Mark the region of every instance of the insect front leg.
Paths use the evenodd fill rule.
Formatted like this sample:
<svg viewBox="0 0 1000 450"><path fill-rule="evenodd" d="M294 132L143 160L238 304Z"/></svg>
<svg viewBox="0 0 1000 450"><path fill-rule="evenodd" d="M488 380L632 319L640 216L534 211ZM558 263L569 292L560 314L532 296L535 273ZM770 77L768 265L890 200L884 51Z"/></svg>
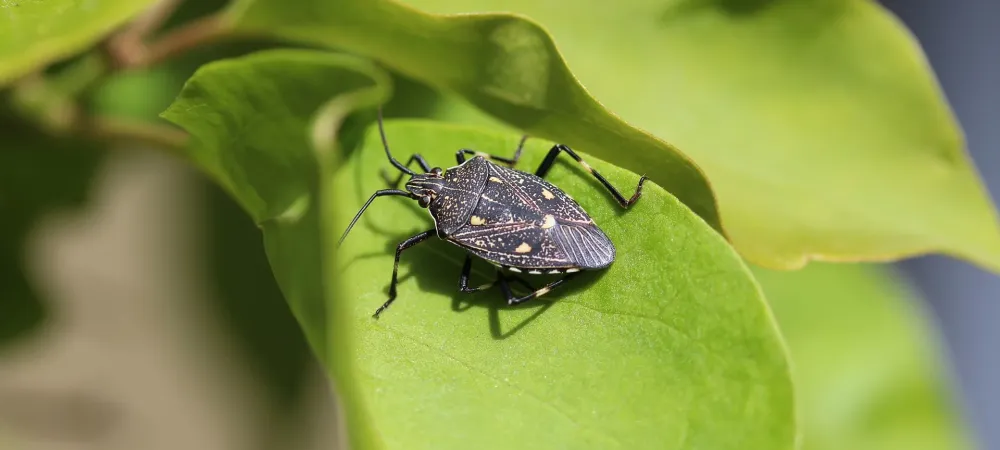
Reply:
<svg viewBox="0 0 1000 450"><path fill-rule="evenodd" d="M460 164L464 163L467 155L472 156L481 156L487 159L500 162L512 167L516 165L520 158L524 144L528 137L527 135L524 135L519 142L518 146L512 158L508 158L489 154L468 149L461 149L456 152L456 159L459 165Z"/></svg>
<svg viewBox="0 0 1000 450"><path fill-rule="evenodd" d="M515 305L544 295L577 275L576 273L567 275L562 278L552 282L539 289L534 291L527 295L522 297L516 297L511 290L506 280L498 271L500 287L507 301L508 305Z"/></svg>
<svg viewBox="0 0 1000 450"><path fill-rule="evenodd" d="M459 282L459 288L462 293L472 293L482 291L491 288L496 285L503 276L502 273L498 272L498 278L487 284L474 288L468 288L468 280L471 274L472 260L471 256L467 255L464 263ZM536 289L519 277L509 277L513 280L523 286L529 291L533 291Z"/></svg>
<svg viewBox="0 0 1000 450"><path fill-rule="evenodd" d="M435 235L436 229L432 229L418 234L407 239L398 245L396 250L393 271L389 291L389 299L374 312L373 317L377 319L381 312L388 308L395 299L397 294L396 292L398 269L401 253L405 250Z"/></svg>
<svg viewBox="0 0 1000 450"><path fill-rule="evenodd" d="M431 169L427 161L423 158L421 154L413 154L406 164L407 169L415 161L418 163L425 173L430 171ZM383 168L381 172L382 177L391 188L396 188L406 174L401 172L394 182L390 177L387 171Z"/></svg>
<svg viewBox="0 0 1000 450"><path fill-rule="evenodd" d="M535 175L543 179L553 165L556 158L561 152L565 152L575 160L588 172L596 178L608 189L615 199L622 207L627 208L637 201L641 195L643 185L647 178L644 174L640 179L635 192L628 200L600 174L581 158L570 148L561 144L556 144L549 152L536 171Z"/></svg>

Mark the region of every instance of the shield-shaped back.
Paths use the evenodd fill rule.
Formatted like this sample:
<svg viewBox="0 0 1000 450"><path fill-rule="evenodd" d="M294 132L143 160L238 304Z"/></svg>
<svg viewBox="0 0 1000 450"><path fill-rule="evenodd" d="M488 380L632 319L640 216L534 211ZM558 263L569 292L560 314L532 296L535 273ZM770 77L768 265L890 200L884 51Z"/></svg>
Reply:
<svg viewBox="0 0 1000 450"><path fill-rule="evenodd" d="M478 202L489 172L489 163L482 158L477 157L468 160L461 165L448 169L443 175L444 179L438 196L429 206L429 211L435 220L439 236L447 236L467 223Z"/></svg>

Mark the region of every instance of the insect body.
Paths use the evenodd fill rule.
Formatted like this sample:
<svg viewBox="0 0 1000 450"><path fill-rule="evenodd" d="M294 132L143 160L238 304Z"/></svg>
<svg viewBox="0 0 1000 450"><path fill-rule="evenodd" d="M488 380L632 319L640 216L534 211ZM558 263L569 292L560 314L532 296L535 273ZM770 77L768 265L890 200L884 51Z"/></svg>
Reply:
<svg viewBox="0 0 1000 450"><path fill-rule="evenodd" d="M461 292L475 292L499 285L509 304L516 304L541 296L570 279L582 270L596 270L608 267L615 259L615 245L577 203L560 189L543 179L560 153L566 152L603 184L621 205L627 208L639 199L646 176L641 177L633 197L627 199L567 146L555 145L533 175L513 169L519 159L526 137L522 139L512 159L487 155L463 148L455 154L459 165L445 170L430 167L423 157L415 153L405 166L393 158L386 140L379 110L379 129L388 159L402 173L395 181L385 178L394 189L406 174L410 176L404 190L386 189L375 192L353 219L341 238L341 242L374 199L381 196L404 196L414 199L431 214L436 227L405 240L397 246L388 300L373 314L375 318L395 300L399 259L403 251L435 235L468 251L459 282ZM497 277L494 282L477 288L467 287L473 254L497 266ZM565 275L537 290L515 274L561 274ZM522 297L515 296L508 285L511 280L517 282L534 291ZM415 161L426 173L419 174L408 168Z"/></svg>

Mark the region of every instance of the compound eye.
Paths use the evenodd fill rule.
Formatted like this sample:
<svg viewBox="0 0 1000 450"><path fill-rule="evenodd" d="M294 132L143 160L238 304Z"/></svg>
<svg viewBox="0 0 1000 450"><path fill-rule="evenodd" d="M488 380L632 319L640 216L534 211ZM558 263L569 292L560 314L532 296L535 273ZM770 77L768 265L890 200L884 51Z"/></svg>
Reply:
<svg viewBox="0 0 1000 450"><path fill-rule="evenodd" d="M437 177L441 177L443 172L443 170L441 168L437 167L433 168L432 168L430 172L433 176Z"/></svg>
<svg viewBox="0 0 1000 450"><path fill-rule="evenodd" d="M418 199L418 203L421 208L427 208L431 202L431 197L429 196L423 196Z"/></svg>

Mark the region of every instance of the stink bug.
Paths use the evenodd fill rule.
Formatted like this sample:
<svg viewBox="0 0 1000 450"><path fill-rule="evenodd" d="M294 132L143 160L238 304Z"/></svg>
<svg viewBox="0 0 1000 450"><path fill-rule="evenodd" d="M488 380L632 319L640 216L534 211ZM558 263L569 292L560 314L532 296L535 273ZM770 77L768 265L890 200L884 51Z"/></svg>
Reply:
<svg viewBox="0 0 1000 450"><path fill-rule="evenodd" d="M457 166L443 170L438 167L432 168L420 154L413 154L404 166L390 152L383 125L382 112L379 107L378 126L385 153L391 164L402 173L394 181L382 173L391 188L376 191L355 215L340 239L340 244L374 199L383 196L402 196L417 200L420 207L428 210L436 227L404 240L397 246L388 299L373 315L375 319L395 300L399 260L403 251L435 235L468 251L458 283L461 292L476 292L499 285L509 305L517 304L543 295L567 281L583 270L599 270L610 266L615 258L615 246L587 213L562 190L543 179L560 153L566 153L604 185L622 207L627 208L640 198L646 176L642 176L632 197L627 199L602 176L585 162L570 148L560 144L553 147L533 175L513 169L519 159L527 136L523 136L512 158L499 157L465 149L456 151ZM473 288L467 287L473 254L496 266L497 280L484 286ZM537 290L513 273L538 275L559 274L565 275ZM518 282L534 292L521 297L514 296L508 281ZM405 174L410 176L404 190L396 189ZM408 167L415 161L425 173L416 173Z"/></svg>

